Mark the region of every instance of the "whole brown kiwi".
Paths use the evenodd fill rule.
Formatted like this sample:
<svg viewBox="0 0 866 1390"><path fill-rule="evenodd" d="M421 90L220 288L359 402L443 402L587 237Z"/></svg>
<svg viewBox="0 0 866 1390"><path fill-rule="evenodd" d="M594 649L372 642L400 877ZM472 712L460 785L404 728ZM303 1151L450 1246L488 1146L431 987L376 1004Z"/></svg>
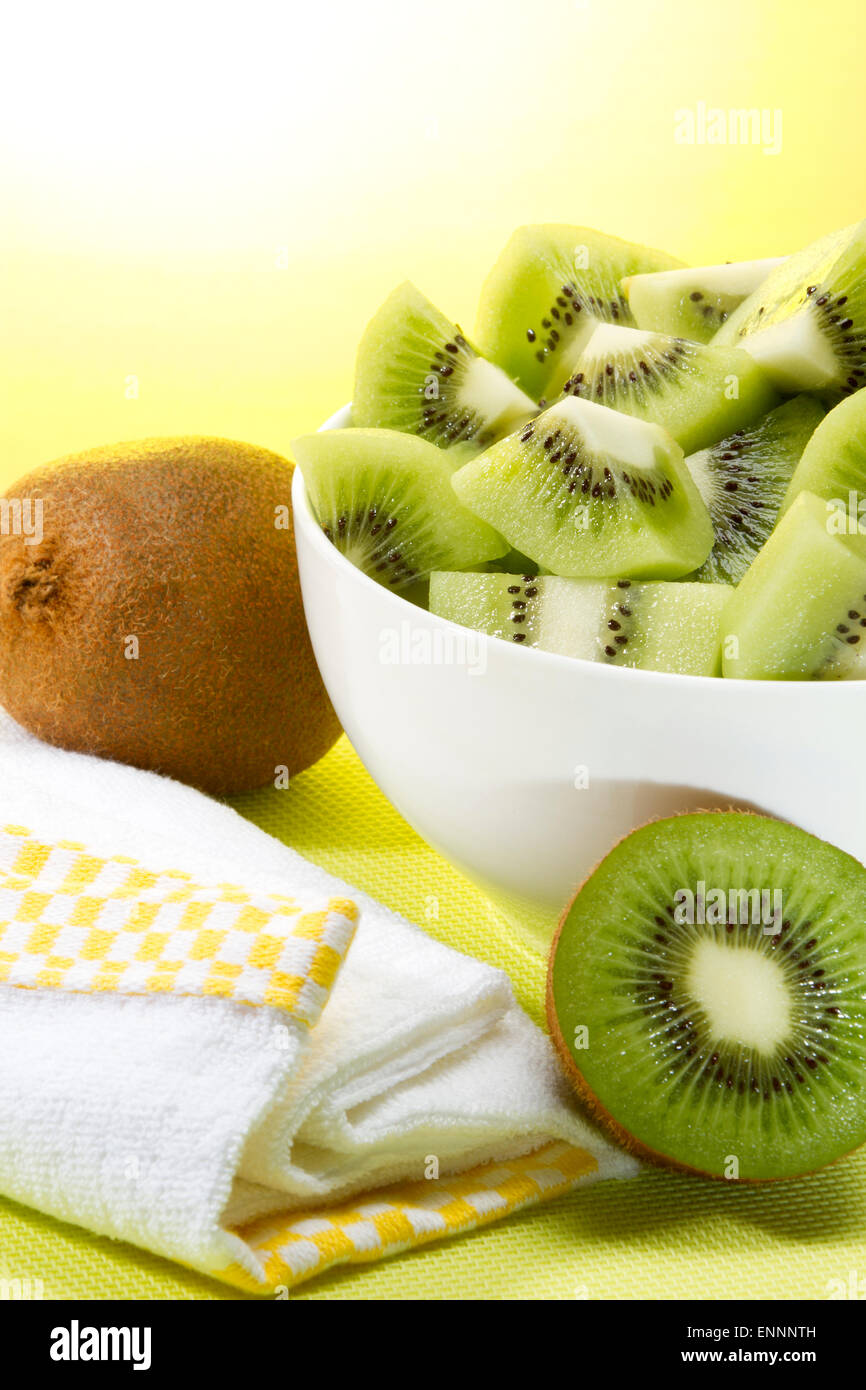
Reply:
<svg viewBox="0 0 866 1390"><path fill-rule="evenodd" d="M154 770L219 796L253 789L309 767L331 747L341 731L317 670L301 602L290 503L292 464L263 448L213 437L150 438L103 447L40 467L7 490L0 541L0 702L19 723L51 744Z"/></svg>

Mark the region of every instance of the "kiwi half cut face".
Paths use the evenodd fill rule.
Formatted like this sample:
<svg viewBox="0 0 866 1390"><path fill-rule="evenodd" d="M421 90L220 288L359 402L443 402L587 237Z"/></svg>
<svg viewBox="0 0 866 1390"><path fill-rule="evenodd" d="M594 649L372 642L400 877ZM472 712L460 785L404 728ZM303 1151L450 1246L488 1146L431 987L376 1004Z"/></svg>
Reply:
<svg viewBox="0 0 866 1390"><path fill-rule="evenodd" d="M443 452L421 439L387 430L347 428L321 432L295 440L293 447L314 513L325 535L350 561L378 582L395 591L408 590L437 568L468 568L505 554L509 546L490 526L464 509L451 487L451 469Z"/></svg>
<svg viewBox="0 0 866 1390"><path fill-rule="evenodd" d="M547 1015L568 1074L591 1112L611 1134L640 1156L715 1177L757 1181L789 1177L820 1169L866 1140L866 869L847 854L791 825L743 813L699 813L659 821L631 834L614 849L584 884L563 919L550 956Z"/></svg>
<svg viewBox="0 0 866 1390"><path fill-rule="evenodd" d="M657 333L600 323L576 355L564 354L551 386L566 394L632 415L665 428L687 453L703 448L759 417L779 402L765 375L745 353L734 349L722 350Z"/></svg>
<svg viewBox="0 0 866 1390"><path fill-rule="evenodd" d="M386 428L415 434L443 448L472 445L477 452L538 412L536 403L515 385L502 369L479 354L457 325L452 323L408 281L393 292L367 326L358 350L352 410L354 426Z"/></svg>
<svg viewBox="0 0 866 1390"><path fill-rule="evenodd" d="M548 384L564 352L586 338L597 320L632 325L633 318L620 282L623 277L682 265L668 254L586 228L561 223L523 226L513 234L482 288L475 332L483 351L502 366L534 399L553 396Z"/></svg>
<svg viewBox="0 0 866 1390"><path fill-rule="evenodd" d="M682 452L665 431L587 401L566 397L514 434L455 472L452 485L461 501L508 538L508 542L545 568L565 577L675 578L701 565L713 544L710 517L684 464Z"/></svg>
<svg viewBox="0 0 866 1390"><path fill-rule="evenodd" d="M784 496L810 437L825 416L822 406L812 398L802 395L783 404L749 427L737 431L712 447L690 455L685 461L711 514L715 536L713 549L694 579L738 584L776 525Z"/></svg>
<svg viewBox="0 0 866 1390"><path fill-rule="evenodd" d="M762 284L770 272L782 263L779 258L645 273L625 278L622 286L637 327L707 343L741 303Z"/></svg>
<svg viewBox="0 0 866 1390"><path fill-rule="evenodd" d="M808 390L822 391L835 401L866 385L866 220L827 236L783 262L730 317L713 339L713 345L740 345L758 361L782 391L793 392Z"/></svg>
<svg viewBox="0 0 866 1390"><path fill-rule="evenodd" d="M866 679L866 535L849 534L849 514L804 491L787 511L741 581L725 613L724 676L751 679Z"/></svg>
<svg viewBox="0 0 866 1390"><path fill-rule="evenodd" d="M437 572L430 576L429 611L451 621L510 642L608 665L704 676L719 675L721 667L721 619L732 592L728 585L657 582L576 580L550 576Z"/></svg>

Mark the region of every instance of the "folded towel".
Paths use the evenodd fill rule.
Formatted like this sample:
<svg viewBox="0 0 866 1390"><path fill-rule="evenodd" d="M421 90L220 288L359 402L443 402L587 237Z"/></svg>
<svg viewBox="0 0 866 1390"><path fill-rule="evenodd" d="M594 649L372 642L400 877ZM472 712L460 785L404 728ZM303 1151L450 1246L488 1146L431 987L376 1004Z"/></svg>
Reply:
<svg viewBox="0 0 866 1390"><path fill-rule="evenodd" d="M58 1217L124 1239L255 1292L284 1290L334 1264L372 1259L476 1226L595 1178L631 1175L634 1161L609 1146L573 1111L549 1042L518 1008L504 974L441 945L401 918L320 870L219 803L153 774L49 748L0 717L0 1192Z"/></svg>

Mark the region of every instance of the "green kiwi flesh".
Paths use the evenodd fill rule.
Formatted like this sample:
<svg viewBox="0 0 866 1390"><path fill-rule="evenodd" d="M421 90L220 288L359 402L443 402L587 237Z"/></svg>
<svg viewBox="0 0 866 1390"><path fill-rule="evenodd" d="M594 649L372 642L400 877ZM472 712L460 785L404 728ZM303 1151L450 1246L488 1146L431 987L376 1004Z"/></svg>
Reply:
<svg viewBox="0 0 866 1390"><path fill-rule="evenodd" d="M536 400L551 393L545 389L563 350L590 332L587 321L634 322L620 284L624 276L676 267L683 264L667 254L586 228L562 224L540 224L521 227L513 234L482 287L476 324L476 337L483 352L499 364Z"/></svg>
<svg viewBox="0 0 866 1390"><path fill-rule="evenodd" d="M687 453L701 449L754 420L777 404L779 399L764 375L747 354L735 349L722 350L648 331L600 323L575 357L564 354L552 385L567 394L621 411L664 427Z"/></svg>
<svg viewBox="0 0 866 1390"><path fill-rule="evenodd" d="M538 412L535 402L522 392L500 367L482 357L460 330L408 281L393 292L368 324L358 349L351 420L354 426L387 428L415 434L443 448L473 446L478 451Z"/></svg>
<svg viewBox="0 0 866 1390"><path fill-rule="evenodd" d="M735 812L689 814L651 823L621 841L582 886L562 921L551 951L548 981L549 1024L569 1077L592 1115L618 1140L640 1156L714 1177L754 1181L787 1178L821 1169L866 1140L866 868L843 852L791 825L759 816Z"/></svg>
<svg viewBox="0 0 866 1390"><path fill-rule="evenodd" d="M518 550L512 548L503 556L491 561L486 562L477 568L485 572L507 575L518 574L530 577L538 573L538 566L528 557Z"/></svg>
<svg viewBox="0 0 866 1390"><path fill-rule="evenodd" d="M866 536L848 534L848 515L808 492L801 492L779 523L738 586L725 614L724 676L751 679L866 679Z"/></svg>
<svg viewBox="0 0 866 1390"><path fill-rule="evenodd" d="M726 585L656 582L582 580L545 576L444 573L430 575L430 611L451 621L513 643L608 665L702 676L720 675L722 616L732 591Z"/></svg>
<svg viewBox="0 0 866 1390"><path fill-rule="evenodd" d="M462 503L505 536L510 544L545 568L564 577L677 578L701 566L713 545L712 523L676 444L662 429L582 400L566 396L527 425L456 471L451 482Z"/></svg>
<svg viewBox="0 0 866 1390"><path fill-rule="evenodd" d="M866 533L866 387L838 403L817 427L807 444L787 490L783 505L783 511L792 504L801 491L809 491L848 511L862 533Z"/></svg>
<svg viewBox="0 0 866 1390"><path fill-rule="evenodd" d="M509 546L492 528L461 505L451 486L451 468L443 451L417 437L387 430L349 428L321 432L295 440L293 449L315 515L326 537L355 565L383 585L395 591L413 590L433 569L470 567L505 554Z"/></svg>
<svg viewBox="0 0 866 1390"><path fill-rule="evenodd" d="M769 273L783 262L778 258L653 272L627 277L622 286L637 327L707 343L736 308L763 283Z"/></svg>
<svg viewBox="0 0 866 1390"><path fill-rule="evenodd" d="M688 456L686 463L709 511L715 534L713 549L701 569L693 576L696 580L738 584L776 525L783 499L808 441L822 420L825 412L816 399L803 395L784 403L749 427L737 431L716 445Z"/></svg>
<svg viewBox="0 0 866 1390"><path fill-rule="evenodd" d="M824 392L831 401L866 386L866 220L831 234L784 261L720 328L712 344L742 347L758 361L780 389L787 392L811 390Z"/></svg>

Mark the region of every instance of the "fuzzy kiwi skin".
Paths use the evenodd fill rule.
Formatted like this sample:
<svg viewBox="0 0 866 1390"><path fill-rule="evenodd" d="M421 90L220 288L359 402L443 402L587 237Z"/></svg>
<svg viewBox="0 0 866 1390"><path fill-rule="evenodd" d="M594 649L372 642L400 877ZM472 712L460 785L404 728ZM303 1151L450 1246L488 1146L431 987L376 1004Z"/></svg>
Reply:
<svg viewBox="0 0 866 1390"><path fill-rule="evenodd" d="M561 933L572 907L586 884L615 849L636 831L671 816L654 817L618 839L581 882L560 916L549 951L546 984L546 1014L549 1030L565 1074L585 1112L609 1138L636 1158L671 1172L679 1172L730 1185L759 1186L789 1181L795 1181L840 1162L847 1154L840 1155L818 1170L780 1177L745 1177L731 1178L686 1164L645 1145L620 1124L600 1102L577 1066L560 1027L555 1007L553 979L555 958ZM730 812L741 815L754 815L758 813L731 807ZM679 813L685 815L711 813L709 807L705 811Z"/></svg>
<svg viewBox="0 0 866 1390"><path fill-rule="evenodd" d="M222 439L190 437L149 439L107 446L41 466L8 489L7 497L43 501L42 540L30 545L23 536L0 535L0 703L25 728L53 745L146 768L221 797L273 783L278 766L298 774L329 750L341 731L316 665L303 613L291 519L291 463L265 449ZM277 508L287 508L288 529L276 528ZM139 659L126 658L132 636L138 639Z"/></svg>

